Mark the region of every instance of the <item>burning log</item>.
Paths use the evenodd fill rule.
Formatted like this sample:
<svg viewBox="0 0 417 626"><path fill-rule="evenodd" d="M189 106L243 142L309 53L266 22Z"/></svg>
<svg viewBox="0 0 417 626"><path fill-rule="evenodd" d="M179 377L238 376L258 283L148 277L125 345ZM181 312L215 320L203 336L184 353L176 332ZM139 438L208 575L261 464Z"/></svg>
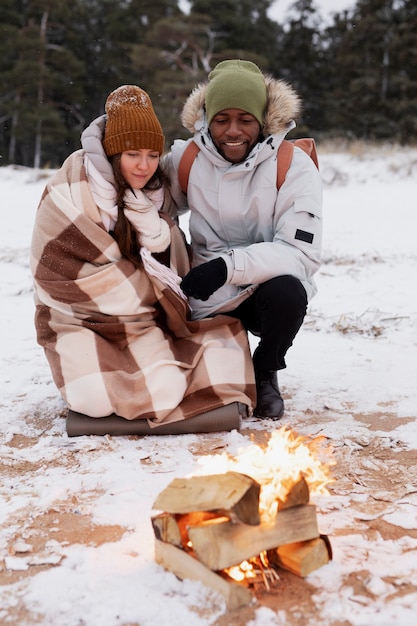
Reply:
<svg viewBox="0 0 417 626"><path fill-rule="evenodd" d="M183 545L180 529L175 516L167 513L163 513L150 519L151 520L155 536L159 540L173 545L179 547Z"/></svg>
<svg viewBox="0 0 417 626"><path fill-rule="evenodd" d="M228 610L232 610L251 603L253 599L251 591L243 585L235 582L230 582L220 575L212 571L188 553L168 543L156 540L155 545L155 558L157 563L162 565L166 569L172 572L181 579L188 579L197 580L204 583L205 585L218 592L224 597L226 604Z"/></svg>
<svg viewBox="0 0 417 626"><path fill-rule="evenodd" d="M188 534L197 558L212 570L220 570L231 567L260 553L282 545L314 538L319 536L316 514L316 507L312 505L303 505L284 510L278 513L275 523L271 525L262 523L257 526L252 526L230 522L218 522L211 520L195 526L189 527Z"/></svg>
<svg viewBox="0 0 417 626"><path fill-rule="evenodd" d="M155 536L155 557L157 562L182 579L187 578L199 580L224 596L228 610L252 602L252 594L246 585L250 577L243 575L243 583L233 582L232 570L244 571L242 566L266 559L261 568L261 573L272 572L274 567L281 566L302 577L328 562L331 557L330 543L319 532L315 506L309 503L309 487L302 472L298 479L287 484L286 495L278 500L278 512L272 522L260 518L260 484L245 474L232 471L223 474L191 477L186 479L176 479L155 499L154 508L164 511L151 518Z"/></svg>
<svg viewBox="0 0 417 626"><path fill-rule="evenodd" d="M287 480L287 485L282 485L287 487L287 491L285 497L281 499L278 497L278 510L282 510L296 506L309 503L310 494L308 485L304 476L301 472L298 480L292 483Z"/></svg>
<svg viewBox="0 0 417 626"><path fill-rule="evenodd" d="M154 503L153 508L172 513L188 513L200 511L228 511L230 516L235 516L241 521L248 524L259 524L259 501L260 485L250 477L237 472L229 472L217 475L196 476L184 479L178 478L173 480L168 486L158 497Z"/></svg>
<svg viewBox="0 0 417 626"><path fill-rule="evenodd" d="M189 543L188 528L192 525L200 524L208 520L230 521L228 517L219 517L216 513L208 512L194 512L181 515L179 514L174 515L170 513L163 513L151 518L152 524L156 538L180 547L185 546Z"/></svg>
<svg viewBox="0 0 417 626"><path fill-rule="evenodd" d="M324 537L319 537L308 541L298 542L292 544L280 546L276 550L268 552L268 557L269 561L282 567L303 578L315 570L328 563L331 558L331 551L329 543Z"/></svg>

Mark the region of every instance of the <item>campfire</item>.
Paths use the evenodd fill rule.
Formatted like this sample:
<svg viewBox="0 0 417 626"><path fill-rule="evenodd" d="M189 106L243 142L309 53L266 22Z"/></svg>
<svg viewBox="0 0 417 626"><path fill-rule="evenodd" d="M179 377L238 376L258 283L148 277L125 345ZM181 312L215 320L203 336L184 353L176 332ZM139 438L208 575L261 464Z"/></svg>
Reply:
<svg viewBox="0 0 417 626"><path fill-rule="evenodd" d="M260 580L267 590L279 581L279 568L284 568L303 578L331 560L331 545L327 536L320 534L315 505L310 502L310 495L327 494L327 487L332 481L330 469L333 464L330 450L323 447L323 439L317 438L309 441L284 427L274 432L265 447L251 444L235 458L226 455L206 456L201 459L201 473L185 478L174 479L159 495L152 508L162 511L151 518L155 536L155 560L181 579L196 579L224 595L228 610L253 602L253 585Z"/></svg>

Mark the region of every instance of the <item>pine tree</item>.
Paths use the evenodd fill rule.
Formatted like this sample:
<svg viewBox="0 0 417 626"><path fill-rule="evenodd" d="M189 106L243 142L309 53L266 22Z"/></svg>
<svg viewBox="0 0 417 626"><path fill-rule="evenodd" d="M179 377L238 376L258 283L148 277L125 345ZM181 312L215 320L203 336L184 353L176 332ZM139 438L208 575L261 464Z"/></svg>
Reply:
<svg viewBox="0 0 417 626"><path fill-rule="evenodd" d="M320 14L313 0L297 0L291 7L291 16L286 23L285 33L281 38L277 64L276 73L291 84L301 96L303 103L303 114L297 129L293 132L293 136L301 136L320 132L325 126L325 113L323 105L323 90L325 82L325 68L323 64L322 43L320 29L322 22Z"/></svg>
<svg viewBox="0 0 417 626"><path fill-rule="evenodd" d="M80 133L90 121L104 112L104 104L108 93L123 83L139 84L150 94L165 131L168 147L174 138L188 135L181 125L180 114L184 102L195 85L204 80L217 62L229 58L240 58L254 61L265 71L292 84L301 95L304 107L296 134L314 134L317 138L333 135L378 140L415 141L417 136L417 8L416 0L358 0L354 8L334 14L332 25L325 27L313 0L296 0L289 18L282 26L267 17L272 0L195 0L190 2L190 14L183 15L176 0L1 0L0 7L0 164L17 163L29 166L59 166L69 153L80 147Z"/></svg>
<svg viewBox="0 0 417 626"><path fill-rule="evenodd" d="M268 17L268 10L272 4L271 0L195 0L191 3L191 14L208 14L211 18L212 30L216 38L216 43L213 58L213 64L228 58L242 58L256 62L265 70L270 70L276 57L278 37L281 31L279 25Z"/></svg>
<svg viewBox="0 0 417 626"><path fill-rule="evenodd" d="M396 134L400 143L408 143L417 140L417 18L417 3L413 0L405 0L397 6L396 20L398 25L395 31L391 44L391 66L390 97L392 117L396 125Z"/></svg>
<svg viewBox="0 0 417 626"><path fill-rule="evenodd" d="M398 0L359 0L353 12L335 21L333 28L329 30L330 44L327 54L329 59L331 84L328 94L327 108L330 127L342 134L372 140L400 139L401 112L405 105L410 73L412 69L411 57L405 46L408 37L413 40L412 32L407 25L407 14L406 5L414 3ZM403 62L398 61L403 56Z"/></svg>
<svg viewBox="0 0 417 626"><path fill-rule="evenodd" d="M50 159L54 160L55 149L66 142L69 138L65 117L70 116L79 123L83 120L72 104L73 99L77 94L77 88L73 85L82 73L82 68L73 55L63 44L64 40L65 25L70 13L70 2L55 3L50 0L36 0L29 4L25 2L13 2L13 11L8 13L9 24L3 31L2 45L10 51L8 57L2 61L1 76L7 86L7 92L2 98L2 117L5 142L8 146L8 161L21 163L38 167L44 162ZM10 9L10 3L2 8Z"/></svg>

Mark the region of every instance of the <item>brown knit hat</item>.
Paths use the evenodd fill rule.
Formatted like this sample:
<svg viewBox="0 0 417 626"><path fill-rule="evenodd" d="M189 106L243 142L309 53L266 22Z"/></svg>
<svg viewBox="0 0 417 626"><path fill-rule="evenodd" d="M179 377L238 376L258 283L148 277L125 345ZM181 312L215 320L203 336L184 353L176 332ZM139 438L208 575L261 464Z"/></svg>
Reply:
<svg viewBox="0 0 417 626"><path fill-rule="evenodd" d="M107 115L103 144L107 157L129 150L149 149L163 153L165 140L160 123L155 114L150 97L144 90L134 85L124 85L111 92L106 101L105 108Z"/></svg>

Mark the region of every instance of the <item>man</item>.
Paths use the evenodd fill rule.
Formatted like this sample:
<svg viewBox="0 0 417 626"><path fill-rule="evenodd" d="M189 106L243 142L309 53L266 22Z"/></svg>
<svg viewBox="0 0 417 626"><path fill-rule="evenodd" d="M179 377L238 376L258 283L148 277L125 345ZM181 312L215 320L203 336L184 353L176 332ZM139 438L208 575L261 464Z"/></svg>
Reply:
<svg viewBox="0 0 417 626"><path fill-rule="evenodd" d="M313 277L320 265L322 188L319 174L312 160L301 149L296 148L283 185L277 190L277 151L286 134L295 126L294 120L300 109L300 99L289 85L266 75L253 63L239 59L220 62L209 75L208 82L198 85L186 101L182 114L183 125L195 135L191 141L175 141L167 160L172 184L172 194L180 210L190 209L190 232L193 255L193 267L181 282L182 290L189 296L194 318L198 319L223 313L238 317L247 330L261 339L253 354L257 399L254 415L260 418L280 419L285 409L278 385L277 371L286 367L285 356L305 317L308 300L317 292ZM194 140L199 149L189 173L186 202L178 183L178 167L187 144Z"/></svg>

